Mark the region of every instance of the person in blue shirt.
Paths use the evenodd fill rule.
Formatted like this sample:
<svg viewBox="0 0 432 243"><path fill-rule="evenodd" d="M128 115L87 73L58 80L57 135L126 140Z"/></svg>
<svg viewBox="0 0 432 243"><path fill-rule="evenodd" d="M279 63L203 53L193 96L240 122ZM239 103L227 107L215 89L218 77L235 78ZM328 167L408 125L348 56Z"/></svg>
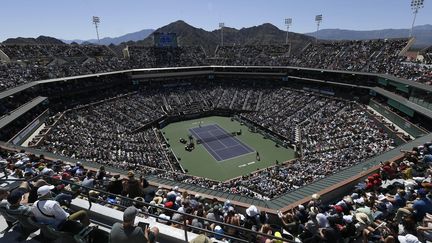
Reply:
<svg viewBox="0 0 432 243"><path fill-rule="evenodd" d="M417 192L418 198L414 201L412 206L401 208L398 209L395 217L394 220L395 221L399 223L401 222L403 217L406 216L410 215L414 216L415 220L418 222L422 221L426 213L432 213L432 202L427 196L428 193L426 189L422 188L420 188Z"/></svg>
<svg viewBox="0 0 432 243"><path fill-rule="evenodd" d="M432 204L431 200L427 197L428 192L423 188L420 188L417 193L419 197L419 198L414 201L413 206L413 210L414 208L413 214L417 221L417 222L422 221L426 213L432 213Z"/></svg>
<svg viewBox="0 0 432 243"><path fill-rule="evenodd" d="M393 204L395 210L402 208L406 206L406 200L405 196L406 194L404 190L400 189L399 189L397 193L396 193L394 197L389 197L389 195L386 199Z"/></svg>

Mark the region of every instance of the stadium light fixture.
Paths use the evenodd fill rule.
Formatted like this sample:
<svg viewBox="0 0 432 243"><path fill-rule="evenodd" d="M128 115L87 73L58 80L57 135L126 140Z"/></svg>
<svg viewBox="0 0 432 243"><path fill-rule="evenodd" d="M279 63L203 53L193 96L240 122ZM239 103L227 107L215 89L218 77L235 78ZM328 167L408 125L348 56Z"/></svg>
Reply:
<svg viewBox="0 0 432 243"><path fill-rule="evenodd" d="M223 23L219 23L219 27L221 31L221 46L225 45L224 44L223 33L223 28L225 27L225 23L221 22Z"/></svg>
<svg viewBox="0 0 432 243"><path fill-rule="evenodd" d="M94 25L95 25L97 36L98 42L100 45L100 40L98 30L98 26L100 23L100 17L94 16L93 15L93 20L92 20Z"/></svg>
<svg viewBox="0 0 432 243"><path fill-rule="evenodd" d="M413 35L413 30L416 19L417 14L419 10L420 9L424 7L424 0L412 0L411 3L411 8L413 12L414 15L412 25L410 30L409 37L412 37Z"/></svg>
<svg viewBox="0 0 432 243"><path fill-rule="evenodd" d="M316 37L316 43L318 39L318 32L320 27L321 21L322 23L323 18L322 14L317 15L315 17L315 21L317 25L317 29L315 39Z"/></svg>
<svg viewBox="0 0 432 243"><path fill-rule="evenodd" d="M286 45L288 45L289 35L289 29L292 24L292 18L286 18L285 20L285 24L287 28L286 41Z"/></svg>

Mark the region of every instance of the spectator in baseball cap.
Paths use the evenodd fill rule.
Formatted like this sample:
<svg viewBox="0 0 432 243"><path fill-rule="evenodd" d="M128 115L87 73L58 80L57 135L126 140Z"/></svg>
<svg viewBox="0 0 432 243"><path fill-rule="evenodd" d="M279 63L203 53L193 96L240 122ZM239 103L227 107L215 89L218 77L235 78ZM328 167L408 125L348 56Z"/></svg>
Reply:
<svg viewBox="0 0 432 243"><path fill-rule="evenodd" d="M159 231L157 227L152 227L151 229L148 227L144 229L134 224L139 211L134 206L130 206L124 211L123 216L123 223L115 223L112 228L109 237L109 242L112 243L120 242L137 243L147 242L151 243L155 242L155 240Z"/></svg>
<svg viewBox="0 0 432 243"><path fill-rule="evenodd" d="M87 213L83 210L70 214L63 209L58 202L52 199L51 190L55 189L53 185L45 185L39 188L37 192L39 199L33 205L32 212L37 222L44 223L50 225L59 230L75 233L78 233L84 226L88 226L90 223ZM81 225L74 224L76 221L80 221Z"/></svg>

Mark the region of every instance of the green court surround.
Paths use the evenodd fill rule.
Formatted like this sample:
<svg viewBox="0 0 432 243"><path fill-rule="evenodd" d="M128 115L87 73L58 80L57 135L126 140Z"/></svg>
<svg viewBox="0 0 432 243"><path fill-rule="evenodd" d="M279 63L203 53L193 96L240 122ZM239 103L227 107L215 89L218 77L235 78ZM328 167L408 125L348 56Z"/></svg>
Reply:
<svg viewBox="0 0 432 243"><path fill-rule="evenodd" d="M280 163L291 160L296 157L293 150L281 147L275 147L276 143L270 139L265 139L262 134L250 132L247 126L243 125L239 122L228 117L212 116L203 118L172 123L163 128L162 131L175 155L180 159L180 163L184 169L188 171L189 174L219 181L225 181L237 177L248 174L259 169L263 169L272 166L276 164L276 159ZM188 129L199 126L199 121L203 125L216 123L227 131L232 132L242 130L242 134L236 137L241 141L259 153L260 157L260 161L257 160L256 153L248 154L219 162L214 159L201 144L196 144L195 149L191 152L185 151L185 144L179 142L180 138L188 139L189 132Z"/></svg>

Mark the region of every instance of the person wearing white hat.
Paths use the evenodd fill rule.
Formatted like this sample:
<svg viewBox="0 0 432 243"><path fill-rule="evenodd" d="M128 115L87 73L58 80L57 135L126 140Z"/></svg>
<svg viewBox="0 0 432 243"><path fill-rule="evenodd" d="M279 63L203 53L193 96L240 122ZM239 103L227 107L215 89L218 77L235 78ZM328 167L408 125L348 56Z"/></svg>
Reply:
<svg viewBox="0 0 432 243"><path fill-rule="evenodd" d="M316 220L318 224L318 225L320 228L324 228L329 227L329 222L327 218L324 214L320 213L319 212L316 216Z"/></svg>
<svg viewBox="0 0 432 243"><path fill-rule="evenodd" d="M259 209L256 206L252 205L250 207L246 209L246 219L245 226L246 228L250 228L255 227L259 225L260 213Z"/></svg>
<svg viewBox="0 0 432 243"><path fill-rule="evenodd" d="M415 236L411 234L408 234L404 236L398 236L398 239L400 243L420 243L419 239Z"/></svg>
<svg viewBox="0 0 432 243"><path fill-rule="evenodd" d="M79 229L70 229L66 226L66 222L70 220L74 221L79 220L83 226L88 226L90 223L89 218L87 214L83 209L71 215L64 210L57 201L52 199L51 191L55 187L52 185L44 185L37 190L37 194L39 198L33 205L32 212L37 222L47 224L52 226L56 229L75 233Z"/></svg>
<svg viewBox="0 0 432 243"><path fill-rule="evenodd" d="M257 206L251 205L250 207L246 209L246 212L247 216L252 217L254 217L259 214L259 210L255 207Z"/></svg>

